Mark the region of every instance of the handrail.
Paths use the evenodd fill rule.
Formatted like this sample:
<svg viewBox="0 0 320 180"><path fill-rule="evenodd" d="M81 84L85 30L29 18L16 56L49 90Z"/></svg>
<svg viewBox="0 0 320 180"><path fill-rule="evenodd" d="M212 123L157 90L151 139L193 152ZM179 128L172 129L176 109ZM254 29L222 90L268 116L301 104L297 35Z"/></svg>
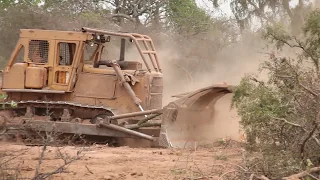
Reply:
<svg viewBox="0 0 320 180"><path fill-rule="evenodd" d="M158 58L154 45L151 38L148 36L135 33L121 33L108 31L95 29L91 28L83 27L81 32L85 32L98 33L113 36L128 38L132 39L136 46L139 53L147 68L150 73L151 71L151 69L144 55L144 54L148 54L149 56L149 58L153 67L156 72L161 72L160 64ZM146 49L146 51L143 51L140 46L138 41L143 41L143 43ZM149 48L147 41L150 43L151 51Z"/></svg>

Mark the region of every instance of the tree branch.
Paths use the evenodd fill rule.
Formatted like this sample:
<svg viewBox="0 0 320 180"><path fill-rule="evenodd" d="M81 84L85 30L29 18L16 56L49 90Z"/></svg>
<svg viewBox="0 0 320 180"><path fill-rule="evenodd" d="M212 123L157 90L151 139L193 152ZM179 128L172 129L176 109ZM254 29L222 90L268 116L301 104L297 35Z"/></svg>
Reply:
<svg viewBox="0 0 320 180"><path fill-rule="evenodd" d="M312 54L308 51L306 49L299 40L295 37L293 37L298 45L293 46L296 47L297 47L301 49L311 58L314 63L316 67L317 72L319 72L319 68L318 59L314 58Z"/></svg>
<svg viewBox="0 0 320 180"><path fill-rule="evenodd" d="M259 16L266 20L267 22L271 22L273 24L276 22L274 20L270 20L265 14L263 11L262 13L260 9L254 2L253 4L252 0L247 0L249 4L253 6L256 12L258 12Z"/></svg>
<svg viewBox="0 0 320 180"><path fill-rule="evenodd" d="M301 172L297 174L292 175L287 177L281 178L284 180L293 180L302 178L308 175L313 173L317 173L320 172L320 167L316 167L312 168L308 170Z"/></svg>
<svg viewBox="0 0 320 180"><path fill-rule="evenodd" d="M304 140L301 145L300 152L302 160L303 159L305 159L305 154L304 152L305 146L308 140L311 138L318 127L318 125L316 122L313 128L306 138Z"/></svg>
<svg viewBox="0 0 320 180"><path fill-rule="evenodd" d="M118 13L116 14L110 14L105 16L108 18L113 18L118 17L127 19L131 21L131 22L135 22L136 20L130 16L125 14Z"/></svg>
<svg viewBox="0 0 320 180"><path fill-rule="evenodd" d="M77 155L74 157L68 157L67 155L63 155L60 149L58 148L57 147L57 152L59 156L64 162L63 164L56 169L52 171L47 173L39 174L33 178L33 180L44 179L45 179L55 174L63 172L64 168L71 164L73 162L78 160L83 156L80 156L82 151L82 150L77 151Z"/></svg>
<svg viewBox="0 0 320 180"><path fill-rule="evenodd" d="M295 127L299 127L300 128L305 132L306 132L308 131L304 129L301 125L290 122L287 120L283 118L271 117L272 118L276 120L279 120L285 122L285 123ZM312 139L314 139L316 143L320 146L320 142L312 133Z"/></svg>
<svg viewBox="0 0 320 180"><path fill-rule="evenodd" d="M89 173L94 174L89 168L85 165L85 167Z"/></svg>
<svg viewBox="0 0 320 180"><path fill-rule="evenodd" d="M298 48L302 50L310 57L314 64L317 71L318 73L319 71L318 60L314 58L310 52L308 51L307 50L302 44L296 37L293 37L293 38L298 45L295 45L291 44L287 41L283 39L279 38L274 34L269 32L268 34L275 40L276 40L292 48Z"/></svg>
<svg viewBox="0 0 320 180"><path fill-rule="evenodd" d="M289 1L287 0L283 0L282 3L283 8L287 11L287 13L291 20L292 20L293 16L293 14L290 8Z"/></svg>
<svg viewBox="0 0 320 180"><path fill-rule="evenodd" d="M303 89L312 95L318 100L318 96L319 97L317 93L312 90L304 85L299 81L299 75L295 68L293 67L292 66L290 62L284 58L283 62L287 63L288 67L289 65L291 69L294 73L296 77L297 78L295 78L298 85ZM290 78L289 76L285 76L275 75L278 77L286 78Z"/></svg>
<svg viewBox="0 0 320 180"><path fill-rule="evenodd" d="M43 159L44 155L46 151L48 140L49 139L45 139L45 142L43 147L41 153L38 163L37 167L35 171L35 176L33 177L38 177L39 175L40 166L41 166Z"/></svg>
<svg viewBox="0 0 320 180"><path fill-rule="evenodd" d="M298 85L311 94L317 98L318 98L318 94L313 91L302 84L298 81Z"/></svg>
<svg viewBox="0 0 320 180"><path fill-rule="evenodd" d="M254 177L260 180L268 180L270 179L264 176L265 175L258 176L254 174L253 173L252 180Z"/></svg>
<svg viewBox="0 0 320 180"><path fill-rule="evenodd" d="M290 122L287 120L283 118L271 117L272 118L276 120L279 120L285 122L285 123L295 127L303 128L302 127L301 125Z"/></svg>
<svg viewBox="0 0 320 180"><path fill-rule="evenodd" d="M113 6L117 7L117 6L114 1L104 0L104 2L112 5Z"/></svg>

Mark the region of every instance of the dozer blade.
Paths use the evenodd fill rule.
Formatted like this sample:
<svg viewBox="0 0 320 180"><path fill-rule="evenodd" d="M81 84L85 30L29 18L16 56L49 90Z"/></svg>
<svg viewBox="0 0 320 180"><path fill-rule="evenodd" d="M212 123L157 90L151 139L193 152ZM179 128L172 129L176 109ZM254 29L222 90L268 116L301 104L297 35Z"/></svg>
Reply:
<svg viewBox="0 0 320 180"><path fill-rule="evenodd" d="M168 104L164 109L162 117L162 125L159 140L160 146L178 148L190 148L198 145L212 143L223 138L228 138L237 141L241 141L241 132L239 124L240 117L238 117L236 109L231 109L232 91L231 92L232 86L222 85L216 85L197 90L193 92L176 96L178 99Z"/></svg>

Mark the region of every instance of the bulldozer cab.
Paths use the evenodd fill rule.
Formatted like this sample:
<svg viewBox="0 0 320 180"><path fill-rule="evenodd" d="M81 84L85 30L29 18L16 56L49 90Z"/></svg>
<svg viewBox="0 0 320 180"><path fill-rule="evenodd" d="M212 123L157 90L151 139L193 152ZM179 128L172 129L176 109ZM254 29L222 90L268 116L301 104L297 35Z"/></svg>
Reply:
<svg viewBox="0 0 320 180"><path fill-rule="evenodd" d="M7 91L20 89L20 91L25 92L33 90L45 90L48 92L57 93L65 91L71 91L74 79L72 79L75 75L81 61L81 47L88 36L84 34L59 31L33 30L22 29L20 32L20 37L3 74L3 90Z"/></svg>
<svg viewBox="0 0 320 180"><path fill-rule="evenodd" d="M111 60L105 60L102 55L105 48L105 44L111 41L111 38L120 38L121 43L120 50L120 57L116 60L122 69L142 69L141 62L132 62L124 61L125 43L128 40L134 44L146 70L150 72L152 71L161 72L159 65L157 56L151 38L147 36L133 33L120 33L95 30L88 28L82 28L82 32L68 31L37 30L29 29L24 29L20 30L20 37L5 69L3 76L2 90L9 92L32 92L59 93L72 92L75 86L78 73L81 72L85 63L90 62L94 68L98 68L103 65L110 67ZM95 47L92 53L85 50L90 47ZM148 55L149 61L147 59L144 55ZM149 65L151 64L153 68Z"/></svg>

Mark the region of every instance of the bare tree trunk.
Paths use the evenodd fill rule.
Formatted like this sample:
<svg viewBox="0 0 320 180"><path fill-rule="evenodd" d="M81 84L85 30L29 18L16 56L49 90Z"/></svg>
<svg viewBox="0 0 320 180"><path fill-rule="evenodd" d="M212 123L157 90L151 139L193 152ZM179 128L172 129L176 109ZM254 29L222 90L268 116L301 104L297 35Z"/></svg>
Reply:
<svg viewBox="0 0 320 180"><path fill-rule="evenodd" d="M120 0L114 0L115 8L113 11L113 14L118 14L119 13L120 5ZM119 22L121 18L122 17L117 17L116 20L117 18L117 22Z"/></svg>
<svg viewBox="0 0 320 180"><path fill-rule="evenodd" d="M113 10L113 14L125 14L124 11L126 3L126 0L114 0L115 9ZM120 16L116 16L116 20L120 27L122 27L124 22L124 18Z"/></svg>
<svg viewBox="0 0 320 180"><path fill-rule="evenodd" d="M122 0L122 4L120 5L121 7L119 13L124 14L125 14L125 11L127 0ZM124 18L120 18L119 21L119 26L122 27L123 27L124 23Z"/></svg>
<svg viewBox="0 0 320 180"><path fill-rule="evenodd" d="M156 7L155 11L154 12L152 23L153 28L156 32L160 32L160 20L159 7Z"/></svg>
<svg viewBox="0 0 320 180"><path fill-rule="evenodd" d="M303 26L304 22L303 12L305 7L303 1L304 0L299 0L299 4L297 6L293 11L292 9L292 15L290 16L291 22L291 31L293 35L296 35L300 33L301 31L301 27Z"/></svg>

